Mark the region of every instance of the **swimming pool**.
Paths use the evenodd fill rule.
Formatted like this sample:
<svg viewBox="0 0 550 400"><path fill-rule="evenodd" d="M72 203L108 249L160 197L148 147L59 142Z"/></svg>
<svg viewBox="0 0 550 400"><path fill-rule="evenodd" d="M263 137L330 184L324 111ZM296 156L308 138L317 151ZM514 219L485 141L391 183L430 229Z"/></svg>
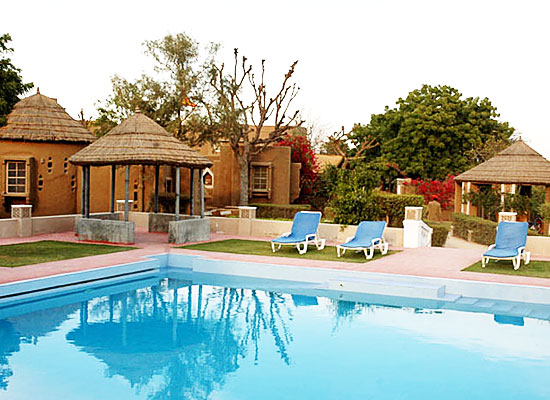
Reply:
<svg viewBox="0 0 550 400"><path fill-rule="evenodd" d="M487 398L510 399L550 399L550 307L541 305L534 313L525 304L471 299L446 303L424 300L331 291L303 283L202 274L187 271L150 274L134 278L129 277L116 284L104 284L42 296L0 307L0 398L19 399L409 399L462 399Z"/></svg>

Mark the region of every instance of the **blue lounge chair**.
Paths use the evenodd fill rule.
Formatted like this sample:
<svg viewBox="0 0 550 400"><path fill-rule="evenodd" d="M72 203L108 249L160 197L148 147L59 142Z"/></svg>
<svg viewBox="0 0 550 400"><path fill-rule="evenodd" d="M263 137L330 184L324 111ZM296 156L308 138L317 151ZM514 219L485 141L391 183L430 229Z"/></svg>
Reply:
<svg viewBox="0 0 550 400"><path fill-rule="evenodd" d="M526 240L528 231L528 222L500 222L498 225L495 243L489 247L488 251L483 254L482 259L482 267L485 267L490 259L501 260L513 260L514 271L519 269L522 257L527 265L530 261L530 252L525 251Z"/></svg>
<svg viewBox="0 0 550 400"><path fill-rule="evenodd" d="M375 247L379 249L383 255L387 254L389 244L383 239L383 233L386 225L386 221L363 221L358 226L354 237L348 237L345 243L337 245L337 254L339 258L347 250L363 251L367 259L373 259Z"/></svg>
<svg viewBox="0 0 550 400"><path fill-rule="evenodd" d="M272 240L271 242L273 253L280 249L282 245L295 245L299 252L299 254L305 254L309 243L314 243L319 251L325 247L325 239L320 239L317 231L320 222L321 214L320 212L301 211L296 214L293 221L291 232L285 233L280 237Z"/></svg>

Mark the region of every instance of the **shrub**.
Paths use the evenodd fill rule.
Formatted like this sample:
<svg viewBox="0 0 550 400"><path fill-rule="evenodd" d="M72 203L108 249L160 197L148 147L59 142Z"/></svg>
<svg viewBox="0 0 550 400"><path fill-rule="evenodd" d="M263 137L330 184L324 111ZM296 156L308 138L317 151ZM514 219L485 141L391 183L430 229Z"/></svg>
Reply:
<svg viewBox="0 0 550 400"><path fill-rule="evenodd" d="M388 226L393 227L402 227L402 223L405 215L405 207L409 206L422 207L424 203L424 198L420 195L398 195L390 193L380 192L374 192L372 205L375 209L374 213L379 217L375 219L385 219L387 216L388 222Z"/></svg>
<svg viewBox="0 0 550 400"><path fill-rule="evenodd" d="M425 223L433 229L432 238L432 246L437 247L444 247L449 233L449 224L435 223L430 221Z"/></svg>
<svg viewBox="0 0 550 400"><path fill-rule="evenodd" d="M453 231L454 235L466 240L468 239L468 231L472 230L472 241L480 244L489 245L494 243L496 232L497 223L492 221L459 213L453 213L451 216L453 223L454 229Z"/></svg>
<svg viewBox="0 0 550 400"><path fill-rule="evenodd" d="M540 205L538 209L540 215L542 219L546 221L550 221L550 203L544 203Z"/></svg>
<svg viewBox="0 0 550 400"><path fill-rule="evenodd" d="M316 181L318 180L319 168L314 150L310 141L306 136L297 134L288 134L277 143L278 146L289 146L291 149L291 158L293 163L301 163L300 176L300 196L301 202L311 195L314 189Z"/></svg>
<svg viewBox="0 0 550 400"><path fill-rule="evenodd" d="M256 218L268 218L266 219L278 218L293 219L295 214L300 211L309 211L312 206L305 204L279 205L280 204L255 203L249 205L252 206L257 207L256 214Z"/></svg>
<svg viewBox="0 0 550 400"><path fill-rule="evenodd" d="M454 179L454 175L450 175L443 181L435 180L429 181L418 179L414 179L409 182L404 182L405 186L409 186L415 188L417 194L424 196L425 202L427 203L432 200L433 196L436 195L441 205L442 209L448 209L453 208L455 191Z"/></svg>

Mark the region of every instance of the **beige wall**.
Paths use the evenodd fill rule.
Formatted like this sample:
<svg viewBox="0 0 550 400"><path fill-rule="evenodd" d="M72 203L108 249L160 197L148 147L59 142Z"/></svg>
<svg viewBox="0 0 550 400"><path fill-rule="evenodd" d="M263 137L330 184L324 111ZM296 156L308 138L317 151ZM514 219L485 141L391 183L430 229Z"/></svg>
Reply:
<svg viewBox="0 0 550 400"><path fill-rule="evenodd" d="M280 204L288 204L299 195L299 163L293 166L290 147L280 146L267 148L251 162L271 163L271 197L257 196L250 197L250 203L258 202ZM240 177L239 166L229 145L221 145L217 151L210 146L203 146L199 151L213 162L212 170L214 177L214 189L205 191L208 203L216 207L234 206L239 204Z"/></svg>
<svg viewBox="0 0 550 400"><path fill-rule="evenodd" d="M28 193L22 197L9 197L13 204L33 204L33 216L48 215L71 214L76 212L77 186L77 168L68 162L69 157L85 146L81 144L69 144L58 142L29 142L1 140L0 145L0 218L10 217L10 210L5 208L6 198L5 194L6 188L6 170L5 161L14 160L28 160L27 177Z"/></svg>
<svg viewBox="0 0 550 400"><path fill-rule="evenodd" d="M261 237L277 237L286 232L290 232L292 225L292 221L284 221L253 219L227 218L221 217L210 217L211 221L211 230L215 233L221 233L237 235ZM321 223L319 227L319 234L321 238L336 242L344 242L349 237L354 236L357 226L351 225L346 226L344 225ZM384 232L385 239L393 246L402 248L403 244L403 228L393 228L387 227Z"/></svg>

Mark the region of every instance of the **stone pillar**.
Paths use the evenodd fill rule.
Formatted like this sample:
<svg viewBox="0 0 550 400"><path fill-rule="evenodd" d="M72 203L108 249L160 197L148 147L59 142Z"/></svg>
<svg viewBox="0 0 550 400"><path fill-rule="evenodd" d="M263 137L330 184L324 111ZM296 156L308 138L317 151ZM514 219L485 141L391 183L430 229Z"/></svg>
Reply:
<svg viewBox="0 0 550 400"><path fill-rule="evenodd" d="M247 206L240 206L238 207L239 211L239 218L244 219L255 219L256 217L256 213L257 207Z"/></svg>
<svg viewBox="0 0 550 400"><path fill-rule="evenodd" d="M498 217L498 222L504 222L502 221L511 222L515 222L517 217L517 213L515 212L499 212Z"/></svg>
<svg viewBox="0 0 550 400"><path fill-rule="evenodd" d="M18 220L17 229L17 235L20 237L27 237L32 236L32 205L11 205L11 218Z"/></svg>
<svg viewBox="0 0 550 400"><path fill-rule="evenodd" d="M180 215L180 188L181 184L180 177L180 166L176 167L176 177L175 198L175 217L176 221L179 221Z"/></svg>
<svg viewBox="0 0 550 400"><path fill-rule="evenodd" d="M422 221L422 215L423 207L405 207L405 218L403 222L404 229L403 246L406 248L431 247L431 236L434 229L431 228Z"/></svg>

